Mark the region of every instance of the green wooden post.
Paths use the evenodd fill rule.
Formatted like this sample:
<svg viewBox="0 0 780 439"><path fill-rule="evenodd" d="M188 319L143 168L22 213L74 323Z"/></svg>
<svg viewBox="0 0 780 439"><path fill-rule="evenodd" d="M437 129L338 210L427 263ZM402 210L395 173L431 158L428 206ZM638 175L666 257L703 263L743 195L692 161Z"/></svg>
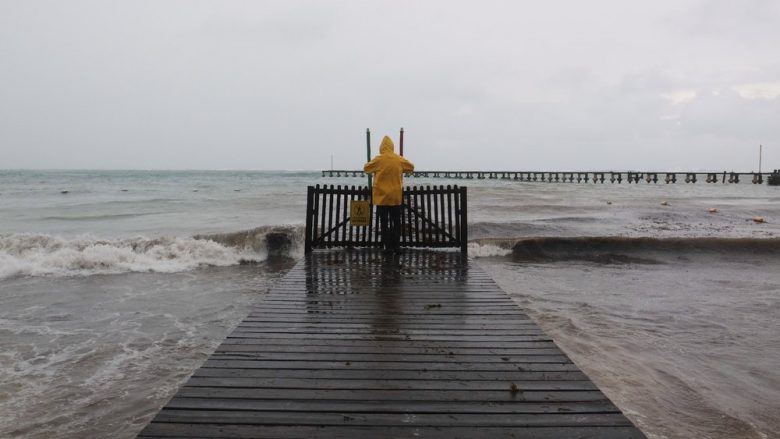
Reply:
<svg viewBox="0 0 780 439"><path fill-rule="evenodd" d="M367 161L371 161L371 149L370 142L371 140L370 129L366 129L367 151ZM369 193L369 201L370 199L370 193L372 189L372 178L370 174L367 177Z"/></svg>

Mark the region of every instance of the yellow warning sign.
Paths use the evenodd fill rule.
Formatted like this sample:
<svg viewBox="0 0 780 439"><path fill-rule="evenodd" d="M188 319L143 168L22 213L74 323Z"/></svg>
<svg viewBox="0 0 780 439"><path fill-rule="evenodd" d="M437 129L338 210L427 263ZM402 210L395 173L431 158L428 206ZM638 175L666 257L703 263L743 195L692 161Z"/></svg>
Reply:
<svg viewBox="0 0 780 439"><path fill-rule="evenodd" d="M368 226L370 221L370 209L368 200L352 200L350 207L350 220L351 226Z"/></svg>

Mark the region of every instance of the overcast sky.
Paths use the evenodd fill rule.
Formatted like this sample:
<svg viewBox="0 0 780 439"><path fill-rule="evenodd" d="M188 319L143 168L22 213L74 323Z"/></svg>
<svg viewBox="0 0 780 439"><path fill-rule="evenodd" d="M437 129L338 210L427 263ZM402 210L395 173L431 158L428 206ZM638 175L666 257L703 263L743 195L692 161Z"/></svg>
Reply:
<svg viewBox="0 0 780 439"><path fill-rule="evenodd" d="M755 170L758 166L758 144L764 144L764 169L780 166L780 0L530 1L160 1L60 1L0 0L0 168L159 169L329 169L331 153L337 168L357 168L365 161L365 128L372 128L374 152L382 136L406 128L406 155L421 169L585 170L590 169L716 169Z"/></svg>

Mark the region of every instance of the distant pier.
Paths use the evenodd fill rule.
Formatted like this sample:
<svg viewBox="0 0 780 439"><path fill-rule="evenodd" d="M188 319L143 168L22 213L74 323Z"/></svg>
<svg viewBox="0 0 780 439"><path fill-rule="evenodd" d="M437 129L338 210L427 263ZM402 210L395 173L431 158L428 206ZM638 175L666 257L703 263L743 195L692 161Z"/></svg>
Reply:
<svg viewBox="0 0 780 439"><path fill-rule="evenodd" d="M674 172L642 171L590 171L586 172L566 171L416 171L411 174L412 178L474 179L481 180L486 179L509 180L527 182L566 183L593 183L600 184L609 183L613 184L630 183L637 184L641 182L650 184L699 183L738 184L738 183L763 184L767 181L777 177L776 173L760 172L731 172L727 171L713 172ZM322 170L322 177L352 177L359 178L366 176L361 170Z"/></svg>

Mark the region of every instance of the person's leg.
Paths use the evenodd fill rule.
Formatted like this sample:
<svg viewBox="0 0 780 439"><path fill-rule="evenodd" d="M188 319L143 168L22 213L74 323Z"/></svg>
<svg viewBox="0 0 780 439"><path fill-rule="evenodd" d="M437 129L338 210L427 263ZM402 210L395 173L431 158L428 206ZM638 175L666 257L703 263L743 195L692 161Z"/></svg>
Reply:
<svg viewBox="0 0 780 439"><path fill-rule="evenodd" d="M391 248L389 244L390 240L389 231L389 213L388 206L376 206L376 211L379 216L380 224L380 234L382 241L382 247L385 249L389 249Z"/></svg>
<svg viewBox="0 0 780 439"><path fill-rule="evenodd" d="M400 233L401 223L400 219L401 213L401 206L392 206L389 213L390 219L390 232L391 236L392 248L395 252L400 250Z"/></svg>

